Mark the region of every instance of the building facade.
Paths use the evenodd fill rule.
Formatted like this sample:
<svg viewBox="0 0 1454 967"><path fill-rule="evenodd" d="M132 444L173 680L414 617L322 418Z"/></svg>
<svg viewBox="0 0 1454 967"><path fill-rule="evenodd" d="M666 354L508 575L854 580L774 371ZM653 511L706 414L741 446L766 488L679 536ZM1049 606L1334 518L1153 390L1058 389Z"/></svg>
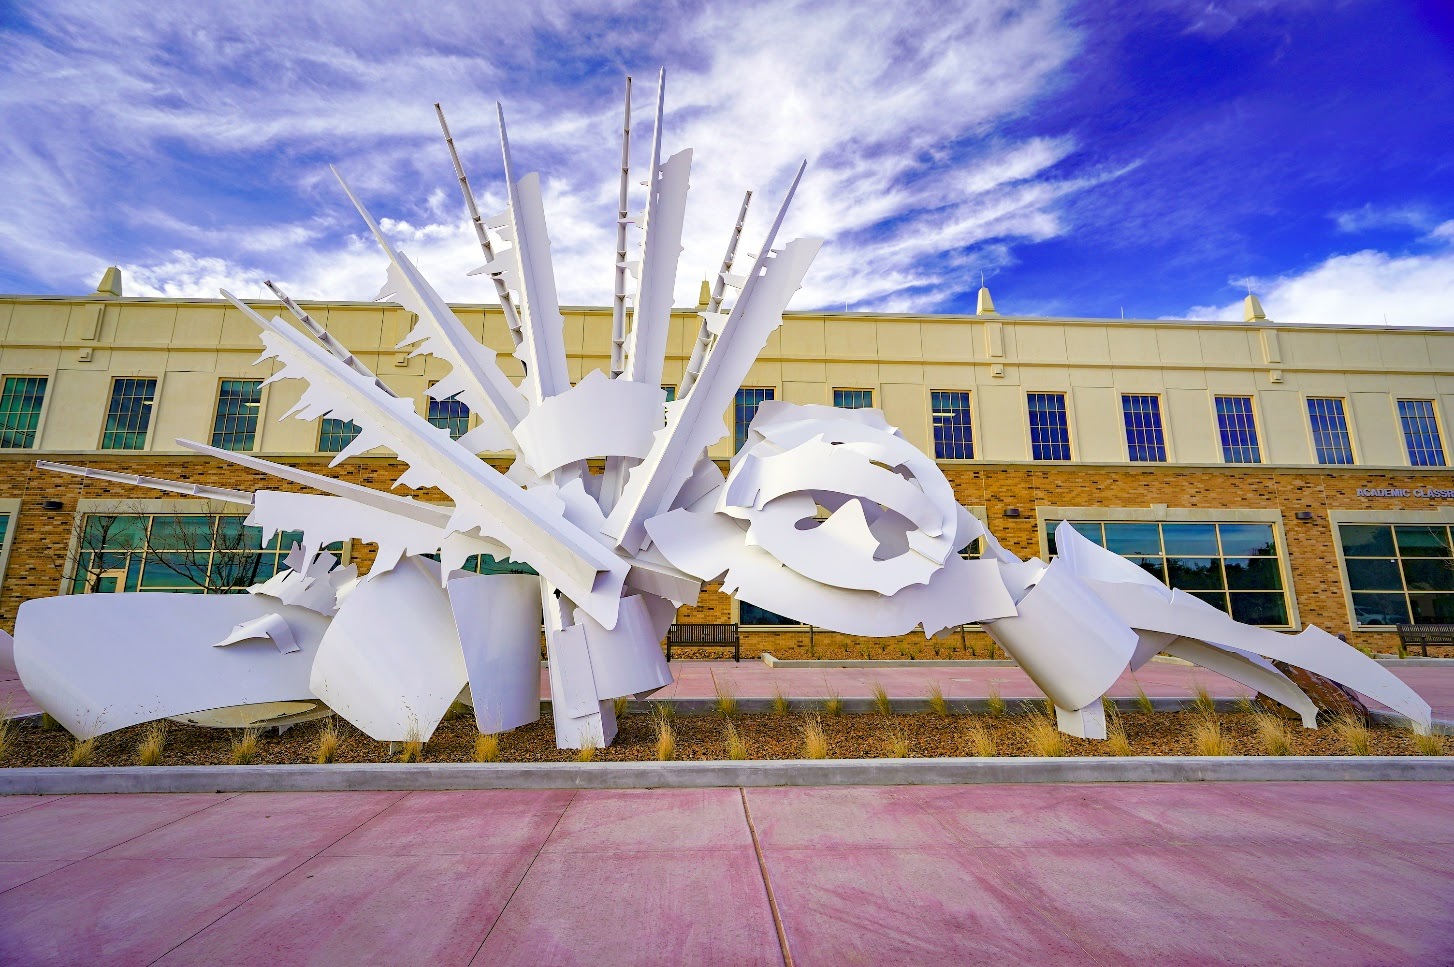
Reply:
<svg viewBox="0 0 1454 967"><path fill-rule="evenodd" d="M1313 623L1375 652L1396 649L1395 623L1454 623L1454 475L1449 472L1448 429L1454 416L1454 331L1275 325L1250 296L1243 323L1039 318L997 314L984 291L978 315L788 313L723 419L729 432L711 455L726 462L762 400L880 408L911 442L935 456L959 497L1013 552L1049 558L1055 551L1051 528L1062 519L1160 577L1249 622L1292 631ZM280 420L302 392L295 382L263 386L273 363L255 364L260 347L255 328L233 307L216 300L124 298L114 269L91 297L0 297L0 624L12 629L17 606L34 596L123 590L219 591L252 583L282 565L288 534L259 552L257 535L241 525L240 508L47 472L34 465L43 459L237 489L288 485L181 450L177 437L243 450L387 490L404 469L390 454L371 454L326 468L357 430L343 422ZM959 657L990 652L989 638L970 626L935 638L860 639L796 625L709 589L679 620L741 623L747 652L820 657ZM459 436L475 419L461 403L424 397L444 365L394 348L412 321L398 305L309 302L306 310L433 423ZM611 317L607 309L563 309L571 376L609 367ZM502 316L489 306L465 305L454 311L493 349L508 374L520 376ZM664 378L675 389L698 326L694 309L675 313ZM339 550L366 570L373 549L357 543ZM260 301L253 307L270 316L280 307ZM503 469L509 457L484 455Z"/></svg>

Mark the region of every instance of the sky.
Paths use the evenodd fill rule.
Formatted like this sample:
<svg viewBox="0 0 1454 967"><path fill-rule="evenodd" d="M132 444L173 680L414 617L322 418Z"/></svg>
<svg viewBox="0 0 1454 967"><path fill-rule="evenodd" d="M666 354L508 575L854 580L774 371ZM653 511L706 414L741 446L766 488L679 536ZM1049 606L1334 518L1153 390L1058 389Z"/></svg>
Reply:
<svg viewBox="0 0 1454 967"><path fill-rule="evenodd" d="M699 283L716 272L744 190L755 192L743 248L754 253L800 161L809 165L781 236L827 240L792 309L970 313L983 275L1002 314L1239 320L1248 286L1279 322L1454 326L1454 4L1443 0L1034 0L674 3L538 0L528 3L203 3L66 0L0 3L0 292L84 295L110 263L123 267L126 295L262 296L268 278L299 298L373 299L383 281L385 260L328 170L336 164L395 241L451 301L493 302L491 284L465 273L482 263L432 107L441 101L485 215L505 208L495 102L504 104L516 172L540 171L560 299L570 306L610 302L624 76L633 76L633 208L641 206L658 69L667 70L663 155L695 149L676 302L694 305Z"/></svg>

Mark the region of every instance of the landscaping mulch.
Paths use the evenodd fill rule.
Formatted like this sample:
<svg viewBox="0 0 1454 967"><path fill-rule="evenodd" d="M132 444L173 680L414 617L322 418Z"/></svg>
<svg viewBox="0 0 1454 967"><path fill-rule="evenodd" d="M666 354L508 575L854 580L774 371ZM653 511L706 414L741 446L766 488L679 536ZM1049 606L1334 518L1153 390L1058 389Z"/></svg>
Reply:
<svg viewBox="0 0 1454 967"><path fill-rule="evenodd" d="M805 724L816 719L826 734L829 758L875 758L895 756L895 739L906 743L909 758L973 755L967 732L977 725L992 737L996 755L1035 755L1028 727L1043 705L1015 707L1004 714L864 713L830 715L823 712L745 713L730 718L751 759L803 759ZM1189 707L1180 711L1120 711L1117 715L1134 755L1199 755L1193 733L1208 714ZM46 730L37 719L12 722L0 767L65 766L70 762L74 741L62 728ZM240 732L169 723L161 765L230 765ZM676 760L726 760L726 717L716 712L696 715L675 714L665 718L674 734ZM549 716L500 736L499 762L559 762L576 760L577 752L557 749ZM596 762L655 760L658 714L633 708L622 716L614 744L594 752ZM313 764L324 719L295 725L280 736L272 729L260 734L255 764ZM474 760L477 729L468 710L442 723L420 754L424 762L466 762ZM400 761L399 751L367 737L341 719L334 720L341 737L335 762L357 763ZM146 726L136 726L97 738L89 766L134 766ZM1351 751L1344 736L1331 726L1308 731L1295 722L1284 722L1293 755L1347 755ZM1264 755L1255 713L1236 710L1215 715L1234 755ZM1413 734L1405 728L1375 725L1369 728L1372 755L1418 755ZM1063 736L1064 756L1104 756L1110 754L1106 743ZM1454 736L1441 738L1442 755L1454 752Z"/></svg>

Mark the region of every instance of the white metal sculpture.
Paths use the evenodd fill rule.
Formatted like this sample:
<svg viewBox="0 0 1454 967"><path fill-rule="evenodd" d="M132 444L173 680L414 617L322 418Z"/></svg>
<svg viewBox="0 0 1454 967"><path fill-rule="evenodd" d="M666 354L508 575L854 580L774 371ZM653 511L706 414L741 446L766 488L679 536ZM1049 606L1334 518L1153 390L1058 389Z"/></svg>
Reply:
<svg viewBox="0 0 1454 967"><path fill-rule="evenodd" d="M471 702L481 732L500 732L538 719L540 627L544 628L556 738L560 747L610 743L615 732L612 698L647 695L672 681L659 644L681 605L694 602L703 582L721 580L726 593L804 622L856 635L889 636L978 622L1053 700L1062 730L1092 739L1106 736L1100 700L1120 674L1163 651L1211 668L1294 709L1314 728L1317 708L1269 658L1296 664L1367 694L1428 729L1430 706L1380 665L1315 627L1291 636L1241 624L1059 524L1055 561L1018 560L957 501L941 470L876 411L764 402L726 474L706 454L728 432L722 420L821 244L805 238L774 246L803 169L799 169L756 256L736 255L748 201L742 206L693 346L679 400L665 404L661 382L691 160L690 149L661 160L664 76L659 80L639 263L624 258L630 96L628 83L611 370L569 381L538 175L516 176L501 109L499 123L509 205L494 218L481 217L441 111L439 117L478 240L526 375L518 387L344 185L389 262L385 296L416 312L419 324L400 343L451 367L429 394L462 399L481 424L458 440L425 420L275 286L296 327L223 294L257 325L276 380L302 379L307 387L288 417L350 420L362 430L333 462L383 446L408 466L398 485L439 488L453 504L428 503L185 440L183 446L319 492L235 491L55 464L50 469L247 505L266 538L283 529L306 533L284 571L242 596L123 594L41 599L19 609L15 662L29 693L72 732L83 738L163 716L217 725L282 724L333 710L378 740L428 739L454 700ZM378 557L364 578L319 548L346 538L378 543ZM472 575L460 566L476 553L526 562L540 575ZM477 454L513 452L515 464L503 474ZM987 553L969 560L959 552L978 538Z"/></svg>

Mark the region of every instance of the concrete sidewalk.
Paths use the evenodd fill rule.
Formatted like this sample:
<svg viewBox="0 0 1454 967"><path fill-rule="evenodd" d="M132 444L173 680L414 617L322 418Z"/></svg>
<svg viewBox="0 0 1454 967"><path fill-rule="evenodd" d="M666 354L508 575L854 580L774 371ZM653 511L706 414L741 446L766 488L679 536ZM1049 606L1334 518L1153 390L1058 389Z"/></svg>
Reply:
<svg viewBox="0 0 1454 967"><path fill-rule="evenodd" d="M1454 783L1334 783L1186 784L596 791L518 791L36 797L0 799L0 962L20 964L590 964L777 964L910 963L1436 964L1454 960Z"/></svg>

